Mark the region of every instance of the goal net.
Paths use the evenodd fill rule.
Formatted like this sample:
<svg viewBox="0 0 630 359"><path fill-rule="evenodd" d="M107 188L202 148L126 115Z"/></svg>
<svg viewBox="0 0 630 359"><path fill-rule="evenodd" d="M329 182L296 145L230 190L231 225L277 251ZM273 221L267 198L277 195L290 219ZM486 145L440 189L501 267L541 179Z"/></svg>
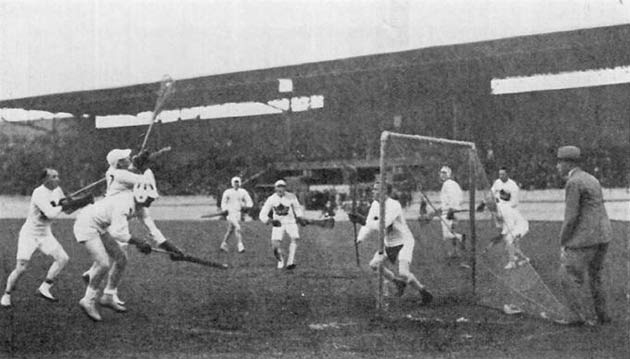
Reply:
<svg viewBox="0 0 630 359"><path fill-rule="evenodd" d="M499 239L500 229L494 195L474 143L468 142L386 132L381 135L380 182L392 184L391 197L400 201L409 227L416 239L411 272L439 298L444 298L460 303L468 301L498 309L510 314L520 312L562 322L570 318L570 311L556 297L530 263L523 260L527 256L535 256L524 246L522 258L515 268L506 268L509 258L504 241ZM447 198L439 198L446 174L461 187L461 202L451 206L454 210L449 212L442 200L454 201ZM376 308L385 309L388 285L383 279L381 269ZM380 243L383 249L386 230L381 212ZM386 186L381 186L381 192L374 198L379 200L383 209ZM528 241L527 234L521 241Z"/></svg>

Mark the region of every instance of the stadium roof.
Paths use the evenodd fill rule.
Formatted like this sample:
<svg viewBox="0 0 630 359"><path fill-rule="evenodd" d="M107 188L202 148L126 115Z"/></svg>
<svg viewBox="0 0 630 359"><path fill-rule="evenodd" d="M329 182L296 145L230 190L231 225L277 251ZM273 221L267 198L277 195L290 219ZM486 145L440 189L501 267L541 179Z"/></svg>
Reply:
<svg viewBox="0 0 630 359"><path fill-rule="evenodd" d="M393 53L357 57L313 63L177 80L175 94L166 105L165 109L182 108L232 102L273 100L281 96L278 92L278 79L291 78L295 82L294 95L310 95L314 89L323 89L340 79L360 73L377 73L383 70L411 67L420 67L447 63L477 61L497 57L509 57L541 53L552 54L568 52L600 53L604 59L623 45L630 42L630 25L614 26L512 38L459 45L443 46ZM153 109L159 82L117 88L72 92L0 101L0 108L19 108L57 113L62 112L83 115L135 114ZM507 67L496 69L496 76L529 75L525 73L515 73L523 69L516 65L511 68ZM598 58L597 62L600 67L603 60ZM583 61L581 65L590 65L588 61ZM602 51L592 51L600 47ZM565 70L581 70L573 68Z"/></svg>

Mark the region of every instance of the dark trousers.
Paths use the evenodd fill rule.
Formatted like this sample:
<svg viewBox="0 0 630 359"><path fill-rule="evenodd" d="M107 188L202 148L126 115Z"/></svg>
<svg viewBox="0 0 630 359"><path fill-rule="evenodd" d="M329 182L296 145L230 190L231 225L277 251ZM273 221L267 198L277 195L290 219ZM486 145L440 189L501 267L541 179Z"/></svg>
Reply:
<svg viewBox="0 0 630 359"><path fill-rule="evenodd" d="M566 248L564 254L561 258L561 262L560 275L562 286L570 308L579 318L579 320L586 320L588 316L588 312L584 303L584 290L585 274L588 273L590 290L593 301L595 313L598 320L603 321L608 317L606 307L606 297L605 290L603 286L602 273L604 261L608 248L608 243L603 243L592 246L577 248Z"/></svg>

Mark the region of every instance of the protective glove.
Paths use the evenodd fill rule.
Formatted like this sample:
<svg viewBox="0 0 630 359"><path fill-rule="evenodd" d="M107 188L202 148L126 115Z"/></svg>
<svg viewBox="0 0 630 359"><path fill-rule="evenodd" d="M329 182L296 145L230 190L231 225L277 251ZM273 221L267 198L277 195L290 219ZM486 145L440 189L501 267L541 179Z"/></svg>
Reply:
<svg viewBox="0 0 630 359"><path fill-rule="evenodd" d="M133 156L131 160L134 167L135 168L139 170L144 170L144 167L148 164L150 155L149 151L145 149L139 153Z"/></svg>
<svg viewBox="0 0 630 359"><path fill-rule="evenodd" d="M278 220L272 219L270 222L273 227L281 227L281 222Z"/></svg>
<svg viewBox="0 0 630 359"><path fill-rule="evenodd" d="M348 213L348 217L351 223L358 223L364 226L366 223L366 218L363 216L357 213Z"/></svg>
<svg viewBox="0 0 630 359"><path fill-rule="evenodd" d="M300 217L296 217L296 223L303 227L304 227L308 224L306 220L304 218Z"/></svg>
<svg viewBox="0 0 630 359"><path fill-rule="evenodd" d="M81 208L94 203L94 198L92 194L88 194L83 196L74 198L67 197L60 200L59 205L61 206L64 213L69 214Z"/></svg>
<svg viewBox="0 0 630 359"><path fill-rule="evenodd" d="M184 253L178 247L174 245L171 241L168 240L158 245L158 247L170 252L170 259L174 261L180 260L184 257Z"/></svg>
<svg viewBox="0 0 630 359"><path fill-rule="evenodd" d="M132 237L129 241L129 243L135 246L141 253L146 254L150 254L152 250L152 249L150 245L146 240Z"/></svg>

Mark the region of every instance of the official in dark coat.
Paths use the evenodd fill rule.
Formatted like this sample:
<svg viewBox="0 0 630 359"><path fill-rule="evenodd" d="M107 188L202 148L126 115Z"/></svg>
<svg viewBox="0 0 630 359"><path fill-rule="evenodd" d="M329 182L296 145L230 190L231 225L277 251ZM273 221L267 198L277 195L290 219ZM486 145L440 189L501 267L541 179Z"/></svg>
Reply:
<svg viewBox="0 0 630 359"><path fill-rule="evenodd" d="M585 276L588 272L589 283L597 323L602 324L610 322L606 307L606 294L603 286L602 275L604 261L612 235L612 228L604 204L601 185L597 179L580 168L581 156L580 149L574 146L563 146L558 149L557 158L557 169L561 176L567 179L565 190L565 215L560 235L561 255L561 265L560 274L562 286L570 308L576 315L576 323L595 323L589 316L589 312L583 302Z"/></svg>

